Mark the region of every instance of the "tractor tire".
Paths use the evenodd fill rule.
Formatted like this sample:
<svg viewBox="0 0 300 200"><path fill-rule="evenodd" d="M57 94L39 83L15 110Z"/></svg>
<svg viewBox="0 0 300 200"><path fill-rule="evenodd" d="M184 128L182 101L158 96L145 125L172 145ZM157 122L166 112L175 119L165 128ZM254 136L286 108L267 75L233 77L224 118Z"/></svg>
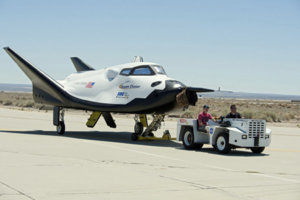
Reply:
<svg viewBox="0 0 300 200"><path fill-rule="evenodd" d="M189 150L197 148L196 147L196 146L194 142L194 136L193 129L189 127L188 127L186 128L185 128L182 139L183 144L184 148Z"/></svg>
<svg viewBox="0 0 300 200"><path fill-rule="evenodd" d="M255 154L259 154L263 152L265 148L266 147L254 147L250 148L253 153Z"/></svg>
<svg viewBox="0 0 300 200"><path fill-rule="evenodd" d="M217 137L215 144L217 151L222 154L226 154L230 152L231 149L231 145L229 143L229 139L228 134L224 133L220 133Z"/></svg>

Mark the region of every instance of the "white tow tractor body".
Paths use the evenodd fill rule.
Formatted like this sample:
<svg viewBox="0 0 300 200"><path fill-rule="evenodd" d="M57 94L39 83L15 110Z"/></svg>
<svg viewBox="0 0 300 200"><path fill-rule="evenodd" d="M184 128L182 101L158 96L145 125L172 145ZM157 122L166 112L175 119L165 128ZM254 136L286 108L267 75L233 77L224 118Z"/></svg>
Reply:
<svg viewBox="0 0 300 200"><path fill-rule="evenodd" d="M271 141L271 130L266 127L266 120L246 119L234 119L224 118L221 123L216 123L210 120L204 130L198 130L198 120L194 119L186 119L182 118L178 120L177 127L177 135L176 139L183 142L184 147L187 149L202 148L203 144L210 144L221 153L227 153L233 148L250 148L253 153L261 153L265 147L269 146Z"/></svg>

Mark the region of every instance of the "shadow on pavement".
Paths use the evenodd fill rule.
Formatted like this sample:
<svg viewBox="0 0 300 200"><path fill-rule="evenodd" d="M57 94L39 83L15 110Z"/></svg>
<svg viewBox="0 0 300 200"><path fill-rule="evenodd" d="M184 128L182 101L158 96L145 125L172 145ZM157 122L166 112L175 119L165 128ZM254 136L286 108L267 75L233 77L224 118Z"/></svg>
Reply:
<svg viewBox="0 0 300 200"><path fill-rule="evenodd" d="M34 130L30 131L0 130L0 132L16 134L40 135L60 137L68 137L72 138L89 140L109 142L139 145L158 147L170 147L175 148L180 150L189 151L184 148L182 144L174 141L161 141L157 140L153 141L131 141L131 132L110 132L88 131L67 131L63 136L57 135L56 131L52 131ZM195 152L213 154L222 156L226 156L233 157L231 156L244 157L252 157L265 156L269 156L269 154L263 154L265 153L258 154L254 154L248 149L234 149L228 154L223 155L218 153L214 148L205 146L200 150L188 150Z"/></svg>
<svg viewBox="0 0 300 200"><path fill-rule="evenodd" d="M131 140L131 136L132 132L110 132L88 131L69 131L64 134L63 136L57 135L56 131L52 131L34 130L30 131L0 130L0 132L16 134L40 135L50 136L63 137L67 137L81 139L92 140L109 142L113 142L130 144L139 145L163 147L168 147L181 148L183 144L172 141L158 141L160 140L152 141L133 141Z"/></svg>
<svg viewBox="0 0 300 200"><path fill-rule="evenodd" d="M260 157L269 156L269 154L262 153L260 154L256 154L252 153L250 149L241 148L237 149L233 149L227 154L221 154L216 150L212 147L207 146L203 146L203 149L189 150L195 152L199 152L218 155L220 156L237 157ZM186 149L181 149L184 150Z"/></svg>

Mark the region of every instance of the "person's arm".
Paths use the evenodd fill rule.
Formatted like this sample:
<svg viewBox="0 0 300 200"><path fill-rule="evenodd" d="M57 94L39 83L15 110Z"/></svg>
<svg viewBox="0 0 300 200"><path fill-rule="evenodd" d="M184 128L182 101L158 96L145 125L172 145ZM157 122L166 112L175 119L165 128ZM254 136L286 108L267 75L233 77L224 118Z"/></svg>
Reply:
<svg viewBox="0 0 300 200"><path fill-rule="evenodd" d="M203 126L202 119L202 117L199 113L198 117L198 121L199 127L202 126Z"/></svg>
<svg viewBox="0 0 300 200"><path fill-rule="evenodd" d="M214 120L212 121L216 122L215 118L210 114L209 115L209 119Z"/></svg>

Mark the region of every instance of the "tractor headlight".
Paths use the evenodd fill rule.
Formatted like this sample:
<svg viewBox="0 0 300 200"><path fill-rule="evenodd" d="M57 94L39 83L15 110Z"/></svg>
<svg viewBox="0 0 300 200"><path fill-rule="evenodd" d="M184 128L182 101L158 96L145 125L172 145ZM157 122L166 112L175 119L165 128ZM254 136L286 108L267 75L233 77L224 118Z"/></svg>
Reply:
<svg viewBox="0 0 300 200"><path fill-rule="evenodd" d="M247 135L242 135L242 139L247 139Z"/></svg>

